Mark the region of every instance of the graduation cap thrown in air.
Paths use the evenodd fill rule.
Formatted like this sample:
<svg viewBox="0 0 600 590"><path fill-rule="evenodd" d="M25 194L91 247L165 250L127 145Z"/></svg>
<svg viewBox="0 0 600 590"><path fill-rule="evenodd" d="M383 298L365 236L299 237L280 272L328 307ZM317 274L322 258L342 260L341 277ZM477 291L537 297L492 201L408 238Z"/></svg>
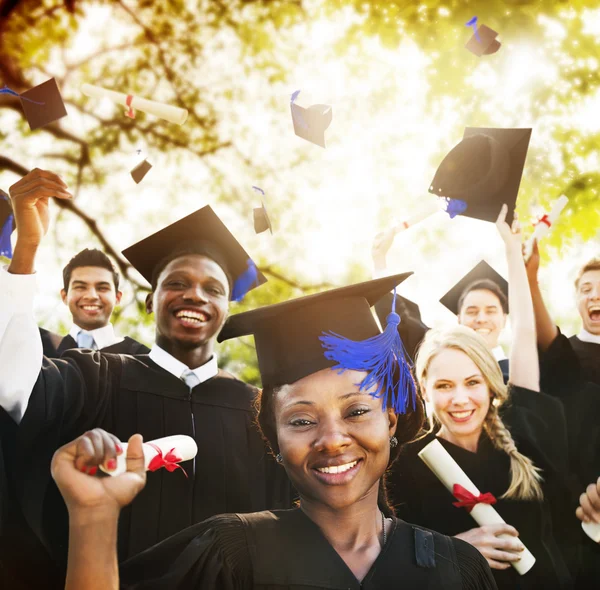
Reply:
<svg viewBox="0 0 600 590"><path fill-rule="evenodd" d="M459 312L458 305L463 293L475 283L480 281L487 280L491 281L497 285L508 301L508 282L486 262L482 260L470 271L453 286L439 301L453 313L458 316Z"/></svg>
<svg viewBox="0 0 600 590"><path fill-rule="evenodd" d="M12 253L11 236L16 226L13 212L9 196L0 189L0 256L8 258L12 258Z"/></svg>
<svg viewBox="0 0 600 590"><path fill-rule="evenodd" d="M254 230L257 235L267 230L273 233L272 226L268 213L265 207L264 202L261 202L261 207L253 209Z"/></svg>
<svg viewBox="0 0 600 590"><path fill-rule="evenodd" d="M399 318L393 311L388 315L386 329L381 333L370 307L413 273L404 273L319 293L230 316L218 338L219 342L253 333L263 387L275 387L291 383L326 368L368 371L368 375L361 384L361 388L370 391L374 397L382 397L399 412L405 412L411 399L414 405L415 390L398 331ZM370 390L377 383L377 391Z"/></svg>
<svg viewBox="0 0 600 590"><path fill-rule="evenodd" d="M294 102L298 92L297 90L292 96L292 100L290 105L295 134L300 137L314 144L325 148L325 131L331 123L332 119L332 107L328 105L319 104L306 108L301 107Z"/></svg>
<svg viewBox="0 0 600 590"><path fill-rule="evenodd" d="M482 25L477 28L475 33L471 37L465 46L472 53L479 57L496 53L502 44L496 40L498 33L485 25Z"/></svg>
<svg viewBox="0 0 600 590"><path fill-rule="evenodd" d="M121 252L150 284L154 269L169 254L185 247L186 243L196 243L207 244L219 254L218 264L227 266L223 269L232 279L231 300L239 301L250 290L265 283L267 279L257 268L245 250L216 214L212 208L208 205L181 219L133 245Z"/></svg>
<svg viewBox="0 0 600 590"><path fill-rule="evenodd" d="M439 166L428 191L437 196L466 202L466 208L461 214L466 216L491 222L495 222L503 204L507 203L508 209L506 221L511 225L532 129L472 128L467 126L462 140L445 157Z"/></svg>
<svg viewBox="0 0 600 590"><path fill-rule="evenodd" d="M24 113L32 131L45 126L63 117L67 116L67 112L59 89L55 79L53 78L25 92L20 95L21 102Z"/></svg>
<svg viewBox="0 0 600 590"><path fill-rule="evenodd" d="M137 165L132 169L130 173L133 180L138 184L141 182L148 172L153 166L145 159Z"/></svg>

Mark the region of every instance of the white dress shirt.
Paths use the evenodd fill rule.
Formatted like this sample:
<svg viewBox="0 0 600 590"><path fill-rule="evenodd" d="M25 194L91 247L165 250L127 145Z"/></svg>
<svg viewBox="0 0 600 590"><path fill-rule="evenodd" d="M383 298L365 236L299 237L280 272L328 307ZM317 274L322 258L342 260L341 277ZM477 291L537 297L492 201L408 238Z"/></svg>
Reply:
<svg viewBox="0 0 600 590"><path fill-rule="evenodd" d="M31 394L41 368L43 358L41 337L33 312L33 304L36 291L36 274L25 275L11 274L4 268L0 268L0 406L4 408L18 424L25 414ZM189 368L155 344L150 353L150 357L158 365L179 378ZM218 371L216 355L200 367L192 369L202 382L214 377Z"/></svg>
<svg viewBox="0 0 600 590"><path fill-rule="evenodd" d="M581 341L591 343L600 344L600 335L595 335L582 328L582 330L577 334L577 338Z"/></svg>
<svg viewBox="0 0 600 590"><path fill-rule="evenodd" d="M92 330L86 330L86 332L93 336L98 350L121 342L125 339L124 338L116 336L113 325L109 322L106 326ZM75 324L74 323L69 333L69 334L77 343L79 332L83 329Z"/></svg>
<svg viewBox="0 0 600 590"><path fill-rule="evenodd" d="M507 358L503 349L502 346L499 345L494 348L491 351L494 357L497 361L503 360Z"/></svg>

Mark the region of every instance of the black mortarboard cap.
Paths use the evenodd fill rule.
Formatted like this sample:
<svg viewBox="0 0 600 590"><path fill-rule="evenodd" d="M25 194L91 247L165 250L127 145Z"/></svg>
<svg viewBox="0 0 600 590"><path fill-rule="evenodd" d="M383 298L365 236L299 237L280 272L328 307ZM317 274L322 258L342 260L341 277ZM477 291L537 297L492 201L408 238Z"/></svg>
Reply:
<svg viewBox="0 0 600 590"><path fill-rule="evenodd" d="M20 95L23 111L32 131L45 126L63 117L67 116L67 112L55 79L51 79L25 92Z"/></svg>
<svg viewBox="0 0 600 590"><path fill-rule="evenodd" d="M209 205L181 219L122 251L123 254L148 282L152 282L153 272L157 264L171 253L185 246L186 242L197 242L208 243L216 249L227 266L225 270L231 275L234 285L246 277L250 266L254 269L254 280L247 284L246 292L268 281L256 268L245 250Z"/></svg>
<svg viewBox="0 0 600 590"><path fill-rule="evenodd" d="M317 104L308 108L304 108L292 102L291 107L292 116L295 134L300 137L314 144L325 148L325 131L331 123L332 119L332 107L329 105Z"/></svg>
<svg viewBox="0 0 600 590"><path fill-rule="evenodd" d="M498 51L502 43L496 40L498 33L485 25L482 25L477 28L477 33L472 35L472 36L466 44L465 47L474 54L479 57L492 54Z"/></svg>
<svg viewBox="0 0 600 590"><path fill-rule="evenodd" d="M269 216L263 202L259 208L254 208L253 211L254 227L255 233L259 234L267 230L273 233L272 226Z"/></svg>
<svg viewBox="0 0 600 590"><path fill-rule="evenodd" d="M508 207L506 222L512 223L517 198L532 129L473 128L467 127L462 140L446 156L439 166L430 187L429 192L439 197L445 197L464 201L468 205L462 215L495 223L504 202Z"/></svg>
<svg viewBox="0 0 600 590"><path fill-rule="evenodd" d="M145 176L152 167L152 165L145 159L132 169L130 173L134 181L138 184L142 181Z"/></svg>
<svg viewBox="0 0 600 590"><path fill-rule="evenodd" d="M483 280L489 280L496 283L508 301L508 282L486 262L482 260L446 293L439 301L455 315L459 314L458 304L462 295L465 290L476 282Z"/></svg>
<svg viewBox="0 0 600 590"><path fill-rule="evenodd" d="M326 358L324 348L320 339L324 332L331 332L356 341L361 341L382 334L370 307L413 273L409 272L327 291L237 314L229 317L217 340L222 341L250 334L254 335L259 367L263 386L278 386L292 383L308 375L337 365L337 361Z"/></svg>

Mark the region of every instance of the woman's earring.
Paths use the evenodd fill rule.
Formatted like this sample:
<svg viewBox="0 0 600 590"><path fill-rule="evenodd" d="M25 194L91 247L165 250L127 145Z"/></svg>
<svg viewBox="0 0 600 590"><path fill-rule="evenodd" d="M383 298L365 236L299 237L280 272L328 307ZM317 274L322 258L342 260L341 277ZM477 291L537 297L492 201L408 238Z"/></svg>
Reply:
<svg viewBox="0 0 600 590"><path fill-rule="evenodd" d="M279 452L276 456L276 460L279 464L283 463L283 458L281 454Z"/></svg>
<svg viewBox="0 0 600 590"><path fill-rule="evenodd" d="M395 448L398 444L398 441L396 437L394 436L393 435L390 439L390 446L391 448Z"/></svg>

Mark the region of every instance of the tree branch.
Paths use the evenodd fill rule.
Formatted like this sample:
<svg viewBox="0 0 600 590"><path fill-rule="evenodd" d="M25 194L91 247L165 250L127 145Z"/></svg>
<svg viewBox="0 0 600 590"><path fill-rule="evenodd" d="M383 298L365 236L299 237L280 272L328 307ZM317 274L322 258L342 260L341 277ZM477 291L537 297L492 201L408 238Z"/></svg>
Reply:
<svg viewBox="0 0 600 590"><path fill-rule="evenodd" d="M335 286L330 283L326 282L315 284L302 284L285 276L279 272L275 270L269 265L258 267L261 272L283 282L292 287L300 290L304 292L312 290L315 291L319 291L332 288Z"/></svg>

